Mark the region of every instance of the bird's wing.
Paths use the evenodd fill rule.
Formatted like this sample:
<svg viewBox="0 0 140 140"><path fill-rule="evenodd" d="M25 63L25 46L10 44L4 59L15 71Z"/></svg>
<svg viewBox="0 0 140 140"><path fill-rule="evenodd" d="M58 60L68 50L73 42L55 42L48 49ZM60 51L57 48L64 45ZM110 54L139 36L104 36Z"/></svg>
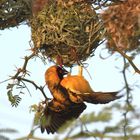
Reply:
<svg viewBox="0 0 140 140"><path fill-rule="evenodd" d="M89 103L96 104L105 104L120 98L123 96L117 94L120 92L95 92L93 93L89 93L81 94L77 95L79 96L85 101Z"/></svg>
<svg viewBox="0 0 140 140"><path fill-rule="evenodd" d="M48 134L51 133L53 134L54 133L58 131L60 127L64 125L67 121L78 118L83 111L85 110L86 106L84 103L77 104L73 104L73 102L67 109L63 110L59 111L61 112L55 112L57 111L53 110L47 106L46 107L44 113L44 114L41 119L42 120L43 120L41 124L41 131L42 133L46 130Z"/></svg>

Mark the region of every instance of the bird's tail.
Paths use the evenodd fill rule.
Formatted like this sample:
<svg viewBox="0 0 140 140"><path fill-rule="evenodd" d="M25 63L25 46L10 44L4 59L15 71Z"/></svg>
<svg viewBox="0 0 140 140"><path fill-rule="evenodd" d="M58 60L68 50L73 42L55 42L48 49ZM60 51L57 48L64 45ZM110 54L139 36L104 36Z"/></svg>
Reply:
<svg viewBox="0 0 140 140"><path fill-rule="evenodd" d="M94 104L105 104L120 98L123 97L118 95L119 92L95 92L93 93L89 93L79 94L79 95L83 100L83 101Z"/></svg>

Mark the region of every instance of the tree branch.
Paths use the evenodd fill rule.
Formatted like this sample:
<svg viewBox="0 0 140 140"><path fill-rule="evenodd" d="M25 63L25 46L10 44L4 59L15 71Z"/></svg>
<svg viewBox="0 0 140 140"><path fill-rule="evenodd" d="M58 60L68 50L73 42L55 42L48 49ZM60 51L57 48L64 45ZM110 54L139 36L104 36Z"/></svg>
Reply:
<svg viewBox="0 0 140 140"><path fill-rule="evenodd" d="M115 50L121 54L124 58L128 60L128 61L135 71L135 72L140 74L140 71L137 67L133 62L132 59L133 61L132 57L131 57L127 55L122 51L118 48L116 46Z"/></svg>
<svg viewBox="0 0 140 140"><path fill-rule="evenodd" d="M126 64L126 59L124 56L123 59L124 64L122 74L123 74L123 78L125 83L126 95L126 107L127 105L125 112L123 114L124 118L124 122L125 122L123 127L124 135L124 140L128 140L127 130L128 122L127 115L130 110L131 107L132 109L131 103L131 101L130 98L131 100L130 96L131 88L130 88L127 80L126 71L127 70L126 67L127 62Z"/></svg>
<svg viewBox="0 0 140 140"><path fill-rule="evenodd" d="M20 75L18 74L22 73L26 74L27 72L26 68L27 68L28 61L34 57L35 55L34 51L31 55L27 56L25 56L24 60L25 60L23 65L22 68L18 68L17 72L13 77L12 75L11 79L15 79Z"/></svg>
<svg viewBox="0 0 140 140"><path fill-rule="evenodd" d="M45 87L39 86L35 83L35 82L28 79L27 79L20 77L15 78L19 81L24 81L30 83L37 89L39 89L47 101L48 100L50 99L45 95L44 88Z"/></svg>
<svg viewBox="0 0 140 140"><path fill-rule="evenodd" d="M35 82L25 78L26 75L28 74L27 67L29 60L33 58L35 55L36 57L36 51L34 50L32 50L32 54L28 55L30 56L25 56L24 58L24 62L21 68L17 68L17 71L13 77L12 75L9 79L3 80L5 81L0 82L0 84L5 82L9 80L18 80L18 82L22 82L22 84L24 84L25 87L25 83L23 82L27 82L31 84L37 89L39 89L47 101L48 100L50 99L45 95L44 88L42 86L38 86ZM26 88L29 92L29 90L26 85ZM19 85L17 84L19 83L15 84L13 85ZM13 87L14 86L10 87L13 88Z"/></svg>

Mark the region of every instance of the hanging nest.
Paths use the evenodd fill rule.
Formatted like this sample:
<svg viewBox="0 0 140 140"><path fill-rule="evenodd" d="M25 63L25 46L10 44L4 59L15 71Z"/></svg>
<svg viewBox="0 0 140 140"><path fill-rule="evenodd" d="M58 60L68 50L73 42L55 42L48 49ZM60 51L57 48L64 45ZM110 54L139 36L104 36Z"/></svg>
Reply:
<svg viewBox="0 0 140 140"><path fill-rule="evenodd" d="M31 1L29 0L24 1L26 0L0 0L0 30L2 30L6 28L18 26L21 22L26 21L28 20L31 15Z"/></svg>
<svg viewBox="0 0 140 140"><path fill-rule="evenodd" d="M45 5L43 9L36 15L30 21L32 32L32 38L34 45L34 47L40 49L38 50L43 50L43 56L45 56L55 62L58 57L61 58L62 62L65 66L70 66L75 63L84 61L88 58L94 54L94 51L99 45L100 40L102 40L103 34L103 28L102 24L99 20L96 13L91 4L89 4L81 0L79 1L69 1L71 0L66 1L66 0L62 2L53 2Z"/></svg>
<svg viewBox="0 0 140 140"><path fill-rule="evenodd" d="M118 5L112 6L109 7L102 15L107 31L106 38L107 36L107 46L112 50L116 50L118 49L122 51L128 51L130 52L135 50L140 52L140 47L139 49L140 41L140 0L129 0L125 2Z"/></svg>

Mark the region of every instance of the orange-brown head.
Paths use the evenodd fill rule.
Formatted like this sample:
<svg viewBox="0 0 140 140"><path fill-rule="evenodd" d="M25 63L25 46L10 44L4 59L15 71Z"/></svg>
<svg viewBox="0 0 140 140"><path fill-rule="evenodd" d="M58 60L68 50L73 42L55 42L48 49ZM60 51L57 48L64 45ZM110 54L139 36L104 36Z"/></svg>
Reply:
<svg viewBox="0 0 140 140"><path fill-rule="evenodd" d="M67 71L62 67L55 65L53 66L50 67L50 69L49 67L45 73L45 81L48 86L48 87L53 86L57 86L63 78L64 75L68 74L68 71Z"/></svg>

